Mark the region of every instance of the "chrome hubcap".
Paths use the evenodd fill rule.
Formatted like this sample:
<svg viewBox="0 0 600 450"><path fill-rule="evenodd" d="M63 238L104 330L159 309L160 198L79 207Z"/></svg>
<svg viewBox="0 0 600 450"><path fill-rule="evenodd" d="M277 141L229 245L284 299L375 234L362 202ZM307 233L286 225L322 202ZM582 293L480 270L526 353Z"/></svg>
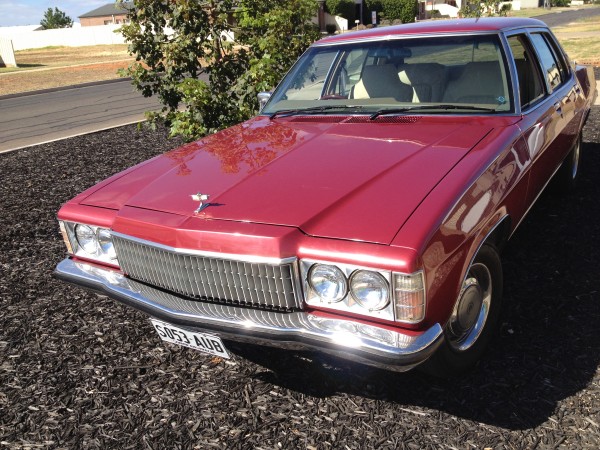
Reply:
<svg viewBox="0 0 600 450"><path fill-rule="evenodd" d="M455 350L464 351L472 347L480 335L483 329L489 313L492 295L492 282L491 275L488 268L484 264L476 263L471 266L463 284L457 304L450 319L448 327L448 333L449 343Z"/></svg>

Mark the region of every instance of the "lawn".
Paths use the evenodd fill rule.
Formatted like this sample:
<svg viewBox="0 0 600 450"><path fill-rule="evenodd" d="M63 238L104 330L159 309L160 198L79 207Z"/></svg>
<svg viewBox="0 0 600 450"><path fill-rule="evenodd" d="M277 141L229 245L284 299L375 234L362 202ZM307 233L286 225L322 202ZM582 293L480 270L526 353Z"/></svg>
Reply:
<svg viewBox="0 0 600 450"><path fill-rule="evenodd" d="M559 41L572 60L586 64L600 65L600 18L597 16L593 16L569 24L565 26L552 28Z"/></svg>

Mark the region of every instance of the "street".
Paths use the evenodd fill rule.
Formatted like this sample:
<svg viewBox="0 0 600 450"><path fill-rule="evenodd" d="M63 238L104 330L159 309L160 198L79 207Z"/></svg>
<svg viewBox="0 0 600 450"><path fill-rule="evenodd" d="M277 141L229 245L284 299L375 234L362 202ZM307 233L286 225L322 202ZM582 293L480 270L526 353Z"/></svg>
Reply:
<svg viewBox="0 0 600 450"><path fill-rule="evenodd" d="M119 80L114 82L81 87L76 87L20 96L9 96L0 99L0 152L6 151L97 131L143 120L145 111L160 108L157 98L145 98L138 92L134 91L130 80Z"/></svg>

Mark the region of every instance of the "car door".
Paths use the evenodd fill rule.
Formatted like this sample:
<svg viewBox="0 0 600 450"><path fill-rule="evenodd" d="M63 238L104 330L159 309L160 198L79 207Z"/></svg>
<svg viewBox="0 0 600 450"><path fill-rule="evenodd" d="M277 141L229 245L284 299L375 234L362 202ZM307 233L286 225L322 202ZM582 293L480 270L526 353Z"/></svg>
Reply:
<svg viewBox="0 0 600 450"><path fill-rule="evenodd" d="M557 151L544 156L544 161L551 176L559 166L574 145L578 137L579 124L583 113L583 98L578 92L580 88L576 78L560 48L556 43L551 34L546 32L531 33L531 40L540 58L543 68L546 72L548 81L551 85L555 103L555 108L559 114L556 141Z"/></svg>
<svg viewBox="0 0 600 450"><path fill-rule="evenodd" d="M526 32L518 32L506 37L514 60L517 79L513 81L517 84L522 118L520 125L528 148L528 160L522 163L529 176L526 204L531 204L543 189L546 183L546 177L550 177L550 168L546 170L545 155L553 154L560 150L556 137L561 126L560 122L562 119L556 106L556 102L550 86L546 82L538 56Z"/></svg>

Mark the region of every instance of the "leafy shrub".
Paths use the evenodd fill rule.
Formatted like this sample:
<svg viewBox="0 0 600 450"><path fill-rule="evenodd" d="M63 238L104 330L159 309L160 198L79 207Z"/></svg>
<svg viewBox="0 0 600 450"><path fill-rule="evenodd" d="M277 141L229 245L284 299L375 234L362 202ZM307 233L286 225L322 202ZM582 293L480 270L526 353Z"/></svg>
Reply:
<svg viewBox="0 0 600 450"><path fill-rule="evenodd" d="M162 120L169 127L171 136L180 135L189 141L227 127L249 118L258 110L257 93L274 87L301 53L320 35L311 20L316 10L314 0L225 0L204 2L140 0L135 0L135 7L130 14L131 23L123 25L122 32L136 61L120 73L132 77L132 84L146 97L157 96L163 106L161 111L146 113L151 126ZM235 43L223 37L232 29L230 23L233 10L239 26L235 31Z"/></svg>
<svg viewBox="0 0 600 450"><path fill-rule="evenodd" d="M325 2L326 10L331 14L340 16L348 20L349 24L353 24L355 20L355 15L356 8L355 4L353 0L326 0Z"/></svg>
<svg viewBox="0 0 600 450"><path fill-rule="evenodd" d="M418 4L417 0L366 0L365 3L364 8L370 18L370 11L377 11L378 14L382 19L394 22L394 21L401 20L403 24L413 22L418 13Z"/></svg>

